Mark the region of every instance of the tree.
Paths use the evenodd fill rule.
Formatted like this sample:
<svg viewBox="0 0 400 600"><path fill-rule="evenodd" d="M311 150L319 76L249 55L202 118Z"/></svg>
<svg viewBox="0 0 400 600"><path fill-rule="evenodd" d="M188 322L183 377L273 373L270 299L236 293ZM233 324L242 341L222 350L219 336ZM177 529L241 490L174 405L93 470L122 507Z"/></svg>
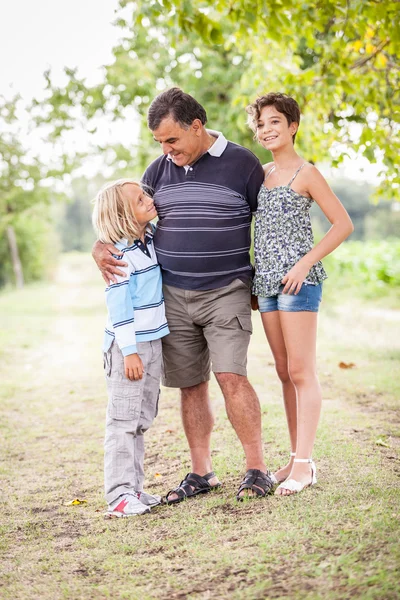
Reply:
<svg viewBox="0 0 400 600"><path fill-rule="evenodd" d="M0 286L10 280L13 272L17 287L22 287L25 279L32 279L40 277L44 270L49 237L49 229L47 225L50 218L50 201L57 196L46 184L49 176L59 174L68 168L65 163L60 171L51 170L50 166L44 166L38 157L29 150L22 141L21 128L18 117L19 96L8 100L0 96L0 185Z"/></svg>
<svg viewBox="0 0 400 600"><path fill-rule="evenodd" d="M257 152L245 123L245 107L256 95L272 90L284 91L296 97L303 111L305 124L301 127L298 142L302 153L312 161L328 160L335 166L347 155L364 155L371 163L382 159L386 172L380 188L387 197L393 197L400 183L400 173L396 166L400 147L400 66L398 57L400 48L399 1L354 0L164 0L120 0L120 16L116 23L124 33L121 44L114 49L115 62L106 68L104 84L87 89L74 70L67 70L71 80L65 88L54 88L48 75L47 122L53 122L56 132L60 133L65 126L72 127L70 107L80 103L89 122L101 112L113 113L115 119L123 116L125 107L134 106L143 124L149 103L157 92L176 84L194 95L208 110L210 123L235 141L243 143ZM151 149L150 135L143 126L140 145L127 149L141 169L158 151Z"/></svg>

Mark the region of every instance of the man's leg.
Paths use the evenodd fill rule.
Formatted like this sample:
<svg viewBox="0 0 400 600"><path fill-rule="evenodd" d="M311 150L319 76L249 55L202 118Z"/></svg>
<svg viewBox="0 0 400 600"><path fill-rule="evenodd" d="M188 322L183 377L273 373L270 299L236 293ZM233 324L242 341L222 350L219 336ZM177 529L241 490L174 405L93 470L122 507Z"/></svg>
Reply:
<svg viewBox="0 0 400 600"><path fill-rule="evenodd" d="M212 410L208 392L208 382L204 382L197 385L181 389L181 413L183 425L190 451L192 466L192 472L198 475L203 476L211 472L212 468L210 443L211 435L214 423L214 416ZM219 482L218 478L215 476L207 481L212 486L216 486ZM171 492L168 496L168 501L172 502L179 497L175 492Z"/></svg>
<svg viewBox="0 0 400 600"><path fill-rule="evenodd" d="M214 419L208 392L208 383L210 371L210 359L207 344L203 334L203 328L195 323L193 317L193 299L198 293L168 286L164 286L164 295L166 303L166 310L170 334L163 339L163 352L164 364L163 383L168 387L179 387L181 395L181 416L190 451L192 464L191 472L201 477L212 471L211 461L210 440ZM178 494L171 492L166 496L169 502L178 501ZM217 476L207 480L212 487L219 484ZM195 486L188 484L193 490Z"/></svg>
<svg viewBox="0 0 400 600"><path fill-rule="evenodd" d="M214 373L224 396L228 417L243 447L246 458L246 470L251 469L257 469L266 472L268 471L264 462L261 435L261 414L259 401L256 394L247 377L233 373Z"/></svg>
<svg viewBox="0 0 400 600"><path fill-rule="evenodd" d="M248 346L252 329L249 284L235 279L229 286L214 291L213 301L204 307L203 315L204 331L210 353L214 373L224 395L228 417L237 434L245 452L247 469L246 477L242 484L246 488L237 496L252 495L258 492L263 495L270 490L272 482L263 459L263 452L261 436L261 414L259 402L255 392L248 380L246 370Z"/></svg>
<svg viewBox="0 0 400 600"><path fill-rule="evenodd" d="M214 417L208 393L208 382L204 382L194 386L181 389L181 411L183 426L190 450L192 466L192 471L197 474L203 476L212 471L210 440L214 422ZM210 485L215 485L218 481L216 477L210 481Z"/></svg>

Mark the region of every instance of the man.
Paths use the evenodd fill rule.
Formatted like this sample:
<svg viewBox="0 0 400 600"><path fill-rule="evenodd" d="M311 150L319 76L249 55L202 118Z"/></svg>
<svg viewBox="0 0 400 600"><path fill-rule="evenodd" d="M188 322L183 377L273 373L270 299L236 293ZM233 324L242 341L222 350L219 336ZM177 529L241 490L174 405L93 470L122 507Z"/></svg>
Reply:
<svg viewBox="0 0 400 600"><path fill-rule="evenodd" d="M205 110L194 98L177 88L172 88L156 97L149 108L148 125L163 152L145 171L141 182L145 191L153 197L158 212L159 220L154 242L163 276L163 288L170 335L163 339L164 386L180 388L182 419L191 454L192 470L177 488L167 494L167 503L174 503L219 486L220 482L212 470L210 440L214 422L208 391L208 383L211 366L225 399L227 414L245 451L247 471L237 496L238 501L246 494L264 496L271 491L273 482L263 460L259 401L246 376L247 351L252 329L251 322L250 291L252 270L249 257L251 213L256 209L257 194L265 176L258 160L250 151L226 140L222 134L204 129L207 119ZM123 264L111 256L115 248L97 242L92 253L107 282L120 272L115 267Z"/></svg>

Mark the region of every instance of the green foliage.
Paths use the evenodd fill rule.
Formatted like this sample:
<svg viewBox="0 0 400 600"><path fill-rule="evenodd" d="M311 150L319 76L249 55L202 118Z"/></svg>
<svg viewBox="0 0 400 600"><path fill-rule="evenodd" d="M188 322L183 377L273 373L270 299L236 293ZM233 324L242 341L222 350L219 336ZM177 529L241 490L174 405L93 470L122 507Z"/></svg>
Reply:
<svg viewBox="0 0 400 600"><path fill-rule="evenodd" d="M57 133L72 126L71 108L80 104L89 120L103 111L112 113L116 118L124 114L124 107L134 106L145 126L145 115L151 100L159 91L176 84L194 95L207 109L211 126L223 130L229 138L252 148L251 135L245 123L245 106L258 95L273 90L280 90L295 96L302 108L304 117L298 140L300 151L309 159L316 161L324 159L338 165L349 152L363 155L374 163L382 156L387 171L381 187L387 197L394 197L400 181L400 175L396 165L400 147L399 53L400 49L399 3L394 0L383 2L371 0L327 0L323 3L313 0L237 0L230 2L219 0L120 0L121 12L116 24L122 30L123 40L114 50L115 62L107 68L103 85L87 88L73 70L69 70L70 81L65 88L54 88L47 73L50 111L46 120L53 124ZM151 139L144 125L142 129L142 145L131 151L142 168L158 151L149 149Z"/></svg>
<svg viewBox="0 0 400 600"><path fill-rule="evenodd" d="M61 169L52 169L51 166L42 164L38 157L29 152L21 140L21 129L18 118L19 97L16 96L9 101L0 95L0 126L1 132L0 141L0 287L13 280L11 259L6 234L7 227L12 226L15 230L19 255L23 270L25 282L38 279L48 272L49 257L55 253L54 237L48 222L49 206L56 194L50 192L50 187L45 184L48 177L66 171L66 164L61 165Z"/></svg>
<svg viewBox="0 0 400 600"><path fill-rule="evenodd" d="M57 219L57 227L60 233L62 245L62 250L66 252L72 251L89 252L96 238L92 225L91 218L93 207L91 201L104 182L103 178L98 177L90 181L83 177L80 177L72 180L69 202L65 203L60 209Z"/></svg>
<svg viewBox="0 0 400 600"><path fill-rule="evenodd" d="M343 178L344 179L335 179L330 183L333 190L347 210L353 222L355 229L351 236L351 240L370 240L383 239L388 237L399 237L400 227L400 212L396 210L400 205L388 202L383 197L380 203L372 202L374 190L371 185L364 183L358 183L352 180ZM316 203L313 203L311 213L315 232L320 233L319 237L332 226Z"/></svg>
<svg viewBox="0 0 400 600"><path fill-rule="evenodd" d="M49 207L44 208L40 203L25 212L15 215L13 219L8 221L14 228L21 262L23 266L24 279L27 283L45 278L50 275L54 267L59 250L58 238L53 227ZM0 288L6 285L14 283L14 279L10 257L10 252L4 227L0 227Z"/></svg>
<svg viewBox="0 0 400 600"><path fill-rule="evenodd" d="M331 255L323 260L329 274L345 287L347 281L351 281L354 286L359 286L360 290L367 286L369 294L378 295L387 288L400 288L400 241L395 239L390 240L372 242L350 241L342 245Z"/></svg>
<svg viewBox="0 0 400 600"><path fill-rule="evenodd" d="M9 101L0 96L0 123L2 132L0 139L0 222L4 222L16 214L24 211L39 201L44 202L48 201L48 191L44 188L38 190L38 184L44 176L41 164L37 158L29 155L20 140L20 133L16 127L17 121L16 109L19 98L15 97Z"/></svg>

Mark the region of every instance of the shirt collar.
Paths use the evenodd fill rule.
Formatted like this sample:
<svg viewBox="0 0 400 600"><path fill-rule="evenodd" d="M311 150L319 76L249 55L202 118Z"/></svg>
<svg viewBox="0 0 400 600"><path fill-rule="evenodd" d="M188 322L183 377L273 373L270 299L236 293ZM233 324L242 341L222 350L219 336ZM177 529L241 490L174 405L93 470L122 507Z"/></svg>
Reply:
<svg viewBox="0 0 400 600"><path fill-rule="evenodd" d="M210 155L216 157L220 157L223 153L227 146L228 142L227 140L221 132L214 130L206 129L207 133L217 139L213 144L207 151ZM167 154L167 160L172 161L172 158ZM189 165L184 165L187 166Z"/></svg>
<svg viewBox="0 0 400 600"><path fill-rule="evenodd" d="M223 153L227 146L228 142L222 133L218 131L212 130L207 129L207 133L212 136L216 138L216 140L212 146L208 150L208 152L211 156L220 157Z"/></svg>

